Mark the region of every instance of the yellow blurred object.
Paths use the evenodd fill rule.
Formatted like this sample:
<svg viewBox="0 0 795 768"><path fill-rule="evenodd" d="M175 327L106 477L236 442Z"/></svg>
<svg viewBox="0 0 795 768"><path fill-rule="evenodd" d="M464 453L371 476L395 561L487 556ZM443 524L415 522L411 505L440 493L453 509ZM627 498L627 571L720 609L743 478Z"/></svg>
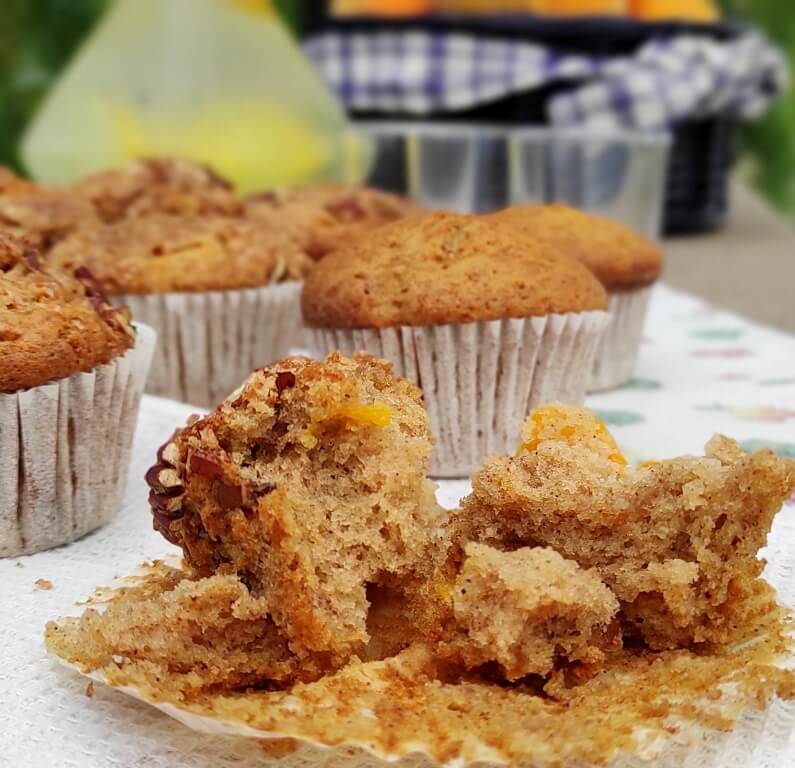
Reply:
<svg viewBox="0 0 795 768"><path fill-rule="evenodd" d="M437 4L438 10L454 13L496 13L529 12L534 0L438 0Z"/></svg>
<svg viewBox="0 0 795 768"><path fill-rule="evenodd" d="M271 15L275 12L271 0L228 0L232 5L249 12L259 14Z"/></svg>
<svg viewBox="0 0 795 768"><path fill-rule="evenodd" d="M486 13L531 12L541 15L558 16L592 16L623 15L628 12L628 0L440 0L437 4L441 10L459 13Z"/></svg>
<svg viewBox="0 0 795 768"><path fill-rule="evenodd" d="M332 14L337 16L368 15L389 16L394 17L419 15L433 11L435 3L431 0L334 0L331 5Z"/></svg>
<svg viewBox="0 0 795 768"><path fill-rule="evenodd" d="M702 22L714 22L720 19L720 14L715 3L710 0L630 0L630 14L639 19L652 21L675 20Z"/></svg>
<svg viewBox="0 0 795 768"><path fill-rule="evenodd" d="M84 174L120 164L134 157L176 155L207 163L235 182L241 192L275 186L341 181L356 182L365 176L371 156L371 146L351 130L345 114L274 14L271 0L116 0L48 96L22 140L22 156L32 176L47 183L67 183Z"/></svg>
<svg viewBox="0 0 795 768"><path fill-rule="evenodd" d="M628 0L531 0L530 5L531 11L540 15L571 16L619 16L626 15L629 9Z"/></svg>
<svg viewBox="0 0 795 768"><path fill-rule="evenodd" d="M332 147L298 113L285 110L281 105L249 102L225 103L218 101L202 111L192 111L190 116L177 114L149 114L120 106L113 109L118 148L124 157L171 156L198 158L212 158L211 166L225 177L235 181L238 192L245 193L276 186L299 184L304 180L319 177L330 164Z"/></svg>

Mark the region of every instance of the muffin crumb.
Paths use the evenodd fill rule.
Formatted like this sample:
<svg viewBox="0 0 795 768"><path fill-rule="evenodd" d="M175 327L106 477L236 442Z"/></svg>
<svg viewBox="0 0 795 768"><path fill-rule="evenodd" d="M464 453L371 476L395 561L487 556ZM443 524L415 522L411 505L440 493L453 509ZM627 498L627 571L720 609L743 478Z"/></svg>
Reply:
<svg viewBox="0 0 795 768"><path fill-rule="evenodd" d="M271 617L293 647L347 657L368 642L366 586L431 568L431 555L440 544L443 515L426 474L431 447L428 419L416 386L394 376L387 364L364 354L346 358L337 353L320 362L294 356L255 372L238 391L212 413L178 432L158 453L158 461L147 474L154 525L168 540L182 547L186 561L202 576L224 568L238 574L256 593L267 592Z"/></svg>

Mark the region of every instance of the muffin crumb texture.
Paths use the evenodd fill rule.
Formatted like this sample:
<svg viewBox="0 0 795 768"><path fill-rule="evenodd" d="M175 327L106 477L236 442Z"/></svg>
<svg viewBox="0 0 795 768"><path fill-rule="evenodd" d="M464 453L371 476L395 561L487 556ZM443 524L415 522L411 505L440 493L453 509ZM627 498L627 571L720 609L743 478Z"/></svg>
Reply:
<svg viewBox="0 0 795 768"><path fill-rule="evenodd" d="M120 356L134 344L134 331L124 311L113 309L87 270L79 269L72 274L55 272L45 265L35 248L28 241L0 231L0 392L9 393L42 385L81 371L87 372Z"/></svg>
<svg viewBox="0 0 795 768"><path fill-rule="evenodd" d="M517 680L528 675L548 676L560 665L575 664L577 670L600 669L604 658L602 647L609 649L618 632L611 627L618 610L618 601L596 572L583 571L574 561L564 559L554 550L546 548L521 548L511 552L500 551L484 544L471 543L466 546L464 562L453 588L453 611L462 639L452 644L460 648L463 661L469 669L494 661L500 666L508 680Z"/></svg>
<svg viewBox="0 0 795 768"><path fill-rule="evenodd" d="M431 763L605 764L622 754L651 756L672 736L691 741L705 728L729 729L746 708L764 708L773 696L795 698L795 675L781 666L791 649L787 615L762 577L757 552L764 544L774 515L795 486L795 463L766 451L745 455L729 438L713 437L703 458L686 457L630 467L603 425L589 410L550 405L530 414L517 455L493 457L482 466L460 508L447 513L437 505L425 471L431 448L427 419L416 387L392 375L387 364L364 355L348 358L335 354L320 362L291 357L257 372L217 410L174 433L147 474L155 528L184 550L181 569L154 562L131 582L96 597L104 606L48 624L45 639L51 652L116 686L133 686L148 700L176 705L185 713L279 735L274 755L299 760L325 744L327 760L357 754L371 762L423 753Z"/></svg>

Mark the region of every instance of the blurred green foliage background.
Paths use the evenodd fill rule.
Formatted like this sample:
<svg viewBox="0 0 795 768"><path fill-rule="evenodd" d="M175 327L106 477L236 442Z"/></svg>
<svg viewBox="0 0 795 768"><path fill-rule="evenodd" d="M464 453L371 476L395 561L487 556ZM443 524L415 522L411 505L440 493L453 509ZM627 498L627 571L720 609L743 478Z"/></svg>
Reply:
<svg viewBox="0 0 795 768"><path fill-rule="evenodd" d="M0 0L0 163L19 168L17 149L18 139L40 99L110 0ZM743 126L740 138L740 172L778 206L795 218L795 88L791 90L760 122ZM795 63L795 14L791 0L720 0L727 15L750 21L760 27L787 52L791 61ZM290 26L296 25L302 2L317 2L317 0L274 0Z"/></svg>
<svg viewBox="0 0 795 768"><path fill-rule="evenodd" d="M775 204L795 218L795 88L790 87L789 91L768 113L763 120L744 126L740 137L740 172L747 178ZM793 74L795 74L795 5L792 0L723 0L722 4L727 14L751 21L763 30L789 57Z"/></svg>

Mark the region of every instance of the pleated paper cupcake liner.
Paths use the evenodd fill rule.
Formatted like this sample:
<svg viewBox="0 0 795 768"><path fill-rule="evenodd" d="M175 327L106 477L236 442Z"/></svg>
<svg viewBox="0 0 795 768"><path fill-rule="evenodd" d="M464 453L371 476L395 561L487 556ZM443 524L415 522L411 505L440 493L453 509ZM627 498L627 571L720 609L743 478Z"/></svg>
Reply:
<svg viewBox="0 0 795 768"><path fill-rule="evenodd" d="M120 357L87 373L80 372L62 380L14 393L0 396L0 557L29 554L71 542L104 525L120 507L126 484L129 458L139 407L156 340L154 330L136 323L137 335L135 346Z"/></svg>
<svg viewBox="0 0 795 768"><path fill-rule="evenodd" d="M596 352L588 391L608 390L620 386L630 379L633 375L638 355L646 316L651 296L652 286L622 292L610 292L608 310L610 322L602 337Z"/></svg>
<svg viewBox="0 0 795 768"><path fill-rule="evenodd" d="M300 316L300 282L287 282L259 288L200 293L124 294L113 297L114 303L129 306L133 317L152 326L158 333L158 342L146 392L208 408L214 407L239 386L252 370L285 356L290 349L302 343L303 331Z"/></svg>
<svg viewBox="0 0 795 768"><path fill-rule="evenodd" d="M278 718L268 731L252 724L244 711L223 715L214 709L212 699L199 711L193 711L184 705L158 700L134 685L121 685L109 679L100 671L86 672L75 665L55 657L63 665L98 683L105 684L137 700L152 706L194 732L219 737L256 740L261 745L255 758L240 757L240 765L287 768L304 768L317 765L326 768L502 768L516 765L493 744L482 741L473 733L462 745L468 757L434 758L435 745L419 737L408 742L396 740L390 751L361 739L345 738L333 744L318 741L315 734L303 734L290 727L288 732L279 731ZM731 684L723 690L725 712L738 721L729 732L712 731L680 718L665 738L641 728L636 728L631 735L633 744L609 763L610 768L679 768L684 765L702 768L725 768L729 765L783 767L789 764L784 753L795 718L793 702L773 701L765 712L745 711L742 705L732 700ZM551 764L539 755L538 759L520 763L527 768L543 768ZM759 754L770 756L770 761L753 762ZM578 762L565 764L587 768L593 764ZM181 739L188 743L191 737L186 733ZM250 692L251 699L256 700L258 692ZM348 722L343 720L339 729L344 730Z"/></svg>
<svg viewBox="0 0 795 768"><path fill-rule="evenodd" d="M429 472L436 477L467 477L492 453L513 453L518 445L522 424L530 410L543 402L556 401L576 405L583 401L599 339L608 321L606 312L589 312L449 325L356 330L344 329L310 329L307 336L314 352L320 356L337 349L347 355L363 350L392 362L396 373L420 385L436 442Z"/></svg>

